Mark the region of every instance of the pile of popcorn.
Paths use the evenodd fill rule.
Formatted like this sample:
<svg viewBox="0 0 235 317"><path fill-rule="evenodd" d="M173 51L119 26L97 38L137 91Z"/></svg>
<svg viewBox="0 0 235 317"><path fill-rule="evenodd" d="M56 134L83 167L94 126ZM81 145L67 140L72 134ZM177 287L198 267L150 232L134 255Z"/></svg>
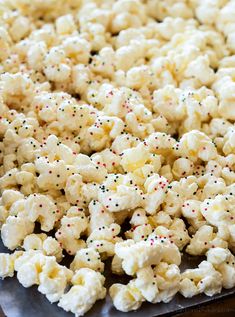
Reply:
<svg viewBox="0 0 235 317"><path fill-rule="evenodd" d="M116 309L125 312L138 309L143 302L169 302L178 291L186 298L202 293L211 296L235 285L235 156L235 0L79 0L3 0L0 5L0 226L2 243L11 251L0 254L0 278L12 277L16 271L17 280L25 287L38 285L38 291L46 296L49 301L78 316L82 316L99 300L106 297L105 278L103 274L107 259L111 260L112 275L128 275L129 284L114 284L107 290ZM195 256L206 256L197 268L179 269L183 252ZM68 255L73 259L67 268L61 260Z"/></svg>

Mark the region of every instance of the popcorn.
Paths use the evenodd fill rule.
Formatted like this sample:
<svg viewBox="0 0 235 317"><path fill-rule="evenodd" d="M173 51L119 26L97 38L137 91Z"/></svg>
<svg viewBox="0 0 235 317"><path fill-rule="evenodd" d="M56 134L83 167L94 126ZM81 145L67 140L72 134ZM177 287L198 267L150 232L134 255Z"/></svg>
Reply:
<svg viewBox="0 0 235 317"><path fill-rule="evenodd" d="M204 187L202 191L200 199L204 200L202 199L209 197L211 198L216 196L216 195L224 193L226 188L226 184L224 180L222 178L213 176L211 176L208 180L207 175L209 174L205 174L205 175L200 177L198 180L199 185L202 186L204 185ZM204 183L203 185L204 181L208 182L205 185Z"/></svg>
<svg viewBox="0 0 235 317"><path fill-rule="evenodd" d="M37 188L35 176L31 173L26 171L21 171L16 174L16 178L17 184L21 186L21 192L25 195L29 195L33 193L36 189Z"/></svg>
<svg viewBox="0 0 235 317"><path fill-rule="evenodd" d="M199 20L201 23L212 24L212 21L214 21L217 15L218 13L219 15L219 3L208 1L204 1L206 2L199 1L199 5L196 9L196 15Z"/></svg>
<svg viewBox="0 0 235 317"><path fill-rule="evenodd" d="M47 232L53 229L54 225L57 220L56 210L56 206L51 198L48 196L43 195L39 194L33 194L28 197L25 203L25 209L28 219L32 222L39 221L41 225L42 230Z"/></svg>
<svg viewBox="0 0 235 317"><path fill-rule="evenodd" d="M28 18L27 17L19 16L13 22L10 29L9 30L10 34L14 41L18 41L25 37L29 33L30 27L30 22Z"/></svg>
<svg viewBox="0 0 235 317"><path fill-rule="evenodd" d="M37 179L37 183L40 188L46 190L52 188L50 187L54 187L54 189L62 189L65 185L65 184L67 177L68 172L67 172L65 163L62 161L56 161L52 163L48 162L46 158L41 157L35 161L35 165L36 169L40 174L38 178Z"/></svg>
<svg viewBox="0 0 235 317"><path fill-rule="evenodd" d="M33 108L37 115L42 120L46 122L51 122L56 119L56 111L58 103L62 102L62 96L64 99L64 94L60 93L53 93L43 92L40 94L38 94L34 96L32 103ZM50 138L55 139L55 136L51 136Z"/></svg>
<svg viewBox="0 0 235 317"><path fill-rule="evenodd" d="M68 283L72 277L72 272L68 269L60 265L56 262L55 257L49 257L44 255L39 251L28 250L24 252L21 256L16 259L15 264L15 269L17 272L17 277L20 283L25 287L29 287L33 285L39 285L38 288L39 292L46 295L49 301L53 303L59 300L63 293ZM30 274L26 274L27 270Z"/></svg>
<svg viewBox="0 0 235 317"><path fill-rule="evenodd" d="M181 250L187 245L190 239L186 228L184 223L182 219L177 219L176 217L169 226L168 228L167 228L163 226L158 226L155 230L154 232L158 235L161 236L167 236L175 243L177 247Z"/></svg>
<svg viewBox="0 0 235 317"><path fill-rule="evenodd" d="M233 196L227 195L218 195L213 199L206 199L201 205L201 212L202 214L209 223L215 226L219 226L224 224L229 225L234 224L234 200Z"/></svg>
<svg viewBox="0 0 235 317"><path fill-rule="evenodd" d="M1 78L3 86L3 91L2 89L3 96L3 100L7 103L15 102L14 103L19 106L19 101L16 100L20 98L19 97L20 95L23 100L25 99L25 104L26 104L31 101L32 98L34 93L34 86L32 81L25 75L18 73L14 74L6 73L2 75L1 74Z"/></svg>
<svg viewBox="0 0 235 317"><path fill-rule="evenodd" d="M121 162L120 163L124 170L128 172L131 172L139 168L144 166L148 159L149 154L146 148L143 143L141 143L136 147L132 147L134 148L127 149L122 152Z"/></svg>
<svg viewBox="0 0 235 317"><path fill-rule="evenodd" d="M47 48L45 44L45 42L41 41L39 42L33 43L30 47L27 53L27 61L30 68L35 70L37 71L41 71L43 67L43 61L47 52Z"/></svg>
<svg viewBox="0 0 235 317"><path fill-rule="evenodd" d="M101 75L104 77L112 78L113 76L114 70L114 66L113 61L115 57L115 55L113 49L109 47L104 47L99 51L99 55L94 56L92 60L91 67L92 71L97 74Z"/></svg>
<svg viewBox="0 0 235 317"><path fill-rule="evenodd" d="M46 262L43 267L42 271L39 275L39 282L38 291L46 295L47 299L52 303L57 301L60 299L64 292L68 283L72 277L72 272L68 269L67 268L60 265L55 262L54 257L50 258L50 257L46 259ZM19 270L18 273L19 275Z"/></svg>
<svg viewBox="0 0 235 317"><path fill-rule="evenodd" d="M151 243L155 243L161 245L163 248L161 261L165 262L169 264L175 264L179 266L181 262L181 255L178 248L175 243L165 236L158 235L154 232L151 234L150 234L147 240L151 242Z"/></svg>
<svg viewBox="0 0 235 317"><path fill-rule="evenodd" d="M127 135L120 135L115 138L112 144L112 148L117 154L121 154L123 151L124 150L129 148L134 147L139 144L139 139L137 139L130 134L125 134Z"/></svg>
<svg viewBox="0 0 235 317"><path fill-rule="evenodd" d="M198 79L202 84L203 85L208 85L212 83L214 81L215 77L213 69L212 70L209 66L209 60L207 56L200 56L195 60L190 63L189 64L185 71L186 78L187 77L192 77Z"/></svg>
<svg viewBox="0 0 235 317"><path fill-rule="evenodd" d="M83 211L82 212L80 208L75 207L71 207L67 212L65 216L62 217L61 222L61 226L57 231L55 235L58 241L69 254L75 254L79 249L84 247L85 246L85 242L84 241L80 239L81 234L87 229L88 223L87 217L85 215Z"/></svg>
<svg viewBox="0 0 235 317"><path fill-rule="evenodd" d="M14 268L17 273L17 278L21 284L25 287L31 287L31 286L36 284L37 286L39 283L39 274L43 267L46 261L46 257L39 251L30 250L25 252L17 259L16 259ZM28 274L25 273L28 272Z"/></svg>
<svg viewBox="0 0 235 317"><path fill-rule="evenodd" d="M179 291L180 285L180 271L177 265L173 264L168 264L164 262L161 262L153 269L154 277L156 276L156 283L159 291L157 295L156 300L153 302L162 302L167 303L172 300L175 294Z"/></svg>
<svg viewBox="0 0 235 317"><path fill-rule="evenodd" d="M66 130L71 131L78 131L78 132L84 127L89 124L90 120L89 115L89 107L85 105L78 105L75 103L70 99L66 100L62 100L59 107L57 107L57 119L58 121Z"/></svg>
<svg viewBox="0 0 235 317"><path fill-rule="evenodd" d="M13 120L9 126L9 129L6 131L4 139L4 144L6 145L10 144L15 146L20 145L22 141L33 136L34 130L34 129L38 127L38 123L36 119L27 119L23 116L19 116Z"/></svg>
<svg viewBox="0 0 235 317"><path fill-rule="evenodd" d="M195 234L192 238L189 245L187 246L186 251L188 253L192 255L201 255L205 254L207 250L209 250L212 246L212 248L217 247L227 248L228 246L227 242L220 238L219 236L220 235L213 232L213 227L207 225L203 225L197 230Z"/></svg>
<svg viewBox="0 0 235 317"><path fill-rule="evenodd" d="M116 117L103 116L99 116L101 117L98 117L94 124L95 125L90 126L87 131L88 133L87 137L87 141L92 150L98 151L102 150L108 146L106 145L111 143L111 140L115 139L118 135L120 135L123 130L124 126L124 124L122 120Z"/></svg>
<svg viewBox="0 0 235 317"><path fill-rule="evenodd" d="M175 264L169 265L161 261L153 270L150 266L140 269L137 273L137 278L130 281L127 285L117 284L112 285L109 291L115 307L119 310L124 312L138 309L142 303L142 302L146 300L153 303L162 302L169 302L177 292L179 290L180 274L179 268Z"/></svg>
<svg viewBox="0 0 235 317"><path fill-rule="evenodd" d="M172 221L172 218L167 213L163 211L159 211L156 215L148 217L148 221L155 227L159 226L163 226L167 228L171 225Z"/></svg>
<svg viewBox="0 0 235 317"><path fill-rule="evenodd" d="M188 223L192 226L192 228L196 230L200 228L202 226L206 224L206 221L201 213L200 209L201 203L200 201L191 199L192 200L186 200L182 206L182 215L186 218Z"/></svg>
<svg viewBox="0 0 235 317"><path fill-rule="evenodd" d="M49 81L61 82L66 81L69 77L71 73L71 67L67 64L66 57L64 50L63 50L59 48L53 47L46 56L43 65L44 63L44 72Z"/></svg>
<svg viewBox="0 0 235 317"><path fill-rule="evenodd" d="M132 239L136 242L140 241L147 238L152 232L153 229L152 229L151 225L147 224L143 224L145 225L138 225L134 227L130 230L125 233L126 237L130 239Z"/></svg>
<svg viewBox="0 0 235 317"><path fill-rule="evenodd" d="M188 176L190 177L182 178L178 181L174 181L169 184L168 187L164 204L164 211L171 215L179 215L181 214L181 210L183 203L185 200L194 198L194 196L198 188L197 181L196 183L197 180L195 176Z"/></svg>
<svg viewBox="0 0 235 317"><path fill-rule="evenodd" d="M9 250L22 249L11 254L0 254L0 277L12 277L15 269L20 283L26 287L37 285L39 291L66 311L81 316L91 308L97 300L105 297L104 278L99 272L106 272L105 259L110 258L112 274L134 276L126 285L115 284L110 287L110 295L115 307L124 312L138 309L145 301L153 303L169 302L178 291L186 297L204 293L210 296L234 285L235 227L234 201L235 189L235 89L235 44L234 1L197 0L193 1L152 0L84 1L62 0L59 7L56 0L39 1L9 0L0 5L1 19L0 36L0 227L2 242ZM207 256L207 261L203 261L196 270L191 268L180 274L181 252L197 256ZM70 268L60 265L70 255Z"/></svg>
<svg viewBox="0 0 235 317"><path fill-rule="evenodd" d="M173 174L176 178L186 177L187 176L192 175L193 167L193 165L191 161L185 158L179 158L174 162L172 170Z"/></svg>
<svg viewBox="0 0 235 317"><path fill-rule="evenodd" d="M88 83L90 82L91 74L91 73L88 68L84 65L82 64L78 64L72 68L72 75L71 73L72 80L72 84L73 90L77 93L82 95L83 94L87 91L88 87ZM87 58L86 50L84 53L81 46L81 51L78 52L78 54L79 58L83 59ZM70 43L68 43L69 45L69 50L71 53L72 57L76 58L76 54L74 57L73 54L74 49L76 53L77 49L73 44L71 48L70 47ZM75 44L77 41L76 39Z"/></svg>
<svg viewBox="0 0 235 317"><path fill-rule="evenodd" d="M137 272L136 286L141 292L145 299L150 302L155 303L163 301L164 302L169 302L177 292L179 290L180 274L179 268L173 264L169 265L161 261L153 270L149 267L142 269Z"/></svg>
<svg viewBox="0 0 235 317"><path fill-rule="evenodd" d="M114 305L117 310L124 312L132 311L133 310L137 310L141 305L144 300L144 299L141 293L138 289L135 284L135 281L131 281L126 285L118 284L114 284L110 287L109 292L110 295L112 299Z"/></svg>
<svg viewBox="0 0 235 317"><path fill-rule="evenodd" d="M89 22L85 24L81 26L81 27L83 31L83 37L88 40L92 47L92 50L95 51L99 51L101 48L106 46L107 42L107 34L105 33L105 29L103 25L99 23L91 23Z"/></svg>
<svg viewBox="0 0 235 317"><path fill-rule="evenodd" d="M230 247L233 248L235 235L234 237L234 217L233 198L231 190L229 190L229 193L224 195L217 195L214 199L210 200L205 200L201 205L201 211L203 215L210 224L217 227L220 234L222 238L228 242Z"/></svg>
<svg viewBox="0 0 235 317"><path fill-rule="evenodd" d="M106 290L103 286L105 279L99 272L96 272L88 268L82 268L76 272L71 281L73 285L68 292L63 295L60 300L58 306L61 307L66 311L70 311L77 316L81 316L89 310L94 304L98 300L104 298L106 294Z"/></svg>
<svg viewBox="0 0 235 317"><path fill-rule="evenodd" d="M155 90L153 95L154 99L153 98L154 102L153 109L158 112L162 115L168 120L171 121L178 120L182 120L184 116L185 111L183 106L182 103L178 103L179 97L178 98L179 93L179 89L175 89L173 85L166 85L165 87Z"/></svg>
<svg viewBox="0 0 235 317"><path fill-rule="evenodd" d="M137 208L132 215L130 222L131 225L135 227L142 225L144 225L148 223L149 221L147 215L146 217L146 213L145 210L141 208Z"/></svg>
<svg viewBox="0 0 235 317"><path fill-rule="evenodd" d="M0 253L0 278L3 279L7 277L13 277L14 275L14 263L17 258L22 255L22 251L16 251L12 254L4 253Z"/></svg>
<svg viewBox="0 0 235 317"><path fill-rule="evenodd" d="M29 249L37 250L41 250L43 249L42 244L45 239L46 239L47 235L45 234L31 234L25 237L27 238L24 239L23 248L27 251L31 250Z"/></svg>
<svg viewBox="0 0 235 317"><path fill-rule="evenodd" d="M102 166L102 165L107 169L108 173L114 173L118 171L120 171L120 164L121 158L118 154L110 149L106 149L104 150L96 153L91 156L92 161L97 164ZM112 146L114 143L113 141L113 143Z"/></svg>
<svg viewBox="0 0 235 317"><path fill-rule="evenodd" d="M57 261L60 262L62 259L62 249L60 245L57 240L42 233L43 234L30 234L25 237L22 247L27 251L32 250L38 250L42 251L45 255L51 256L55 256Z"/></svg>
<svg viewBox="0 0 235 317"><path fill-rule="evenodd" d="M211 263L214 267L215 269L221 273L222 277L222 279L223 287L227 289L234 287L235 283L235 262L234 255L227 249L217 248L208 250L207 255L207 261Z"/></svg>
<svg viewBox="0 0 235 317"><path fill-rule="evenodd" d="M137 1L133 0L119 0L118 2L114 4L113 9L115 16L112 22L112 31L113 33L117 33L124 29L131 28L139 27L146 21L146 17L141 3Z"/></svg>
<svg viewBox="0 0 235 317"><path fill-rule="evenodd" d="M180 292L184 297L189 298L198 294L204 293L208 296L212 296L220 292L222 287L222 276L219 272L215 270L210 262L204 261L199 264L198 268L194 269L188 269L181 274Z"/></svg>
<svg viewBox="0 0 235 317"><path fill-rule="evenodd" d="M234 153L235 143L235 130L232 129L234 128L229 128L227 131L227 132L224 137L224 142L223 151L225 154L226 155L232 154Z"/></svg>
<svg viewBox="0 0 235 317"><path fill-rule="evenodd" d="M137 275L137 277L135 281L136 286L140 291L145 299L150 302L155 302L156 300L157 295L159 291L157 285L155 277L153 271L151 267L147 267L139 270L136 275Z"/></svg>
<svg viewBox="0 0 235 317"><path fill-rule="evenodd" d="M11 207L15 202L24 198L24 195L21 193L15 190L9 189L2 191L1 204L1 210L2 220L4 223L4 218L7 219L5 218L9 215L9 211Z"/></svg>
<svg viewBox="0 0 235 317"><path fill-rule="evenodd" d="M112 273L117 275L121 275L125 274L125 273L122 267L122 259L120 258L116 255L114 255L113 260L112 258L111 269Z"/></svg>
<svg viewBox="0 0 235 317"><path fill-rule="evenodd" d="M78 18L81 25L83 25L91 21L102 25L106 28L108 26L110 18L110 11L98 8L96 4L94 3L89 3L85 5L84 5L80 11L78 15Z"/></svg>
<svg viewBox="0 0 235 317"><path fill-rule="evenodd" d="M74 23L72 15L64 15L66 16L62 16L56 19L55 25L56 27L56 32L60 35L68 34L74 32L76 28L75 23Z"/></svg>
<svg viewBox="0 0 235 317"><path fill-rule="evenodd" d="M102 185L98 191L98 200L108 211L113 212L121 211L127 209L133 209L137 207L141 204L142 199L141 195L141 191L136 187L132 186L131 180L128 176L124 175L114 174L109 174L106 180L102 184Z"/></svg>
<svg viewBox="0 0 235 317"><path fill-rule="evenodd" d="M3 61L8 57L10 53L10 49L11 39L6 29L2 27L0 28L1 40L2 41L0 41L2 49L0 55L1 61Z"/></svg>
<svg viewBox="0 0 235 317"><path fill-rule="evenodd" d="M5 207L1 205L0 208L0 227L2 227L2 226L5 222L7 218L9 215L8 211Z"/></svg>
<svg viewBox="0 0 235 317"><path fill-rule="evenodd" d="M100 260L100 256L98 252L95 249L91 248L85 248L78 251L77 252L73 261L70 266L70 269L73 269L71 270L76 271L82 268L87 268L91 269L95 271L103 272L104 268L104 263Z"/></svg>
<svg viewBox="0 0 235 317"><path fill-rule="evenodd" d="M38 141L33 138L27 138L21 142L17 150L17 159L20 165L26 162L33 162L35 157L35 155L34 151L38 149L40 145Z"/></svg>
<svg viewBox="0 0 235 317"><path fill-rule="evenodd" d="M155 214L160 205L163 203L165 197L167 185L168 185L168 180L165 178L156 174L147 178L145 184L144 184L146 191L144 206L147 212L148 213L152 215Z"/></svg>
<svg viewBox="0 0 235 317"><path fill-rule="evenodd" d="M142 187L144 184L146 180L146 178L153 174L155 170L159 170L158 165L158 164L160 160L158 158L156 159L157 160L150 162L154 164L146 164L142 167L129 174L129 175L132 179L132 180L136 185L137 186ZM154 156L153 159L155 158ZM155 168L156 167L158 168Z"/></svg>
<svg viewBox="0 0 235 317"><path fill-rule="evenodd" d="M32 233L34 229L34 222L31 221L26 217L20 213L18 216L11 216L7 217L7 218L1 229L1 235L2 241L5 246L11 250L13 250L19 246L20 246L24 239L27 235Z"/></svg>
<svg viewBox="0 0 235 317"><path fill-rule="evenodd" d="M234 99L233 95L234 83L231 77L229 76L223 75L225 76L217 77L221 79L219 79L215 82L213 86L217 93L219 97L219 105L218 110L223 119L229 119L231 118L234 119ZM218 76L220 75L218 72Z"/></svg>
<svg viewBox="0 0 235 317"><path fill-rule="evenodd" d="M174 147L175 141L175 140L168 135L164 133L158 132L154 133L152 133L146 140L146 142L151 152L153 152L156 154L167 155L171 154L172 150L173 145Z"/></svg>
<svg viewBox="0 0 235 317"><path fill-rule="evenodd" d="M50 135L47 139L42 148L37 151L38 155L38 159L44 159L47 157L49 160L49 162L52 161L62 161L67 164L71 165L74 161L74 156L72 150L67 146L61 143L58 138L54 135Z"/></svg>
<svg viewBox="0 0 235 317"><path fill-rule="evenodd" d="M82 176L78 174L75 174L68 177L66 182L65 189L65 193L67 201L73 204L76 204L81 207L87 204L93 199L97 199L98 191L97 185L95 183L87 184L83 183L82 178Z"/></svg>
<svg viewBox="0 0 235 317"><path fill-rule="evenodd" d="M108 212L103 205L98 202L99 201L93 200L95 201L91 201L88 207L89 208L90 218L89 227L89 231L92 232L100 227L107 226L112 225L110 224L114 223L114 218L112 214L113 213Z"/></svg>
<svg viewBox="0 0 235 317"><path fill-rule="evenodd" d="M175 261L178 265L180 262L180 257L179 253L175 253L174 247L171 247L166 241L162 240L164 244L151 238L151 236L149 236L147 241L141 241L136 243L132 240L127 240L123 242L115 244L115 254L122 259L123 259L122 266L125 272L129 275L133 275L140 269L147 266L151 265L155 265L159 263L163 258L167 261ZM166 254L172 249L171 260L169 254Z"/></svg>
<svg viewBox="0 0 235 317"><path fill-rule="evenodd" d="M193 162L195 162L199 159L200 159L204 161L210 161L211 159L215 159L217 155L217 152L215 147L208 136L201 132L196 130L193 130L189 132L184 134L182 138L180 139L179 143L174 146L175 153L176 155L180 155L189 159Z"/></svg>
<svg viewBox="0 0 235 317"><path fill-rule="evenodd" d="M88 246L94 248L101 254L103 260L104 259L114 255L115 253L115 247L116 243L122 241L122 238L118 237L118 235L120 232L120 227L118 224L114 223L109 226L105 226L99 227L92 231L88 238L86 242Z"/></svg>
<svg viewBox="0 0 235 317"><path fill-rule="evenodd" d="M144 51L145 45L142 45L142 42L134 39L130 41L129 45L124 45L120 47L116 50L115 59L115 65L117 69L121 70L126 71L132 67L136 62L144 56ZM123 30L119 33L122 34Z"/></svg>
<svg viewBox="0 0 235 317"><path fill-rule="evenodd" d="M134 89L139 89L143 87L148 85L151 79L151 77L149 69L147 66L140 66L138 67L134 67L128 70L127 74L126 75L126 85L131 88Z"/></svg>
<svg viewBox="0 0 235 317"><path fill-rule="evenodd" d="M91 47L90 43L84 39L76 36L72 37L70 37L65 39L63 42L62 46L67 56L68 57L74 59L75 59L76 63L82 63L86 64L87 63L89 59L89 55ZM62 17L58 18L61 19Z"/></svg>
<svg viewBox="0 0 235 317"><path fill-rule="evenodd" d="M99 182L99 183L103 181L106 175L106 169L98 164L93 163L91 159L87 156L82 154L79 154L76 158L74 162L74 164L77 168L78 173L82 176L83 180L83 181L88 182Z"/></svg>

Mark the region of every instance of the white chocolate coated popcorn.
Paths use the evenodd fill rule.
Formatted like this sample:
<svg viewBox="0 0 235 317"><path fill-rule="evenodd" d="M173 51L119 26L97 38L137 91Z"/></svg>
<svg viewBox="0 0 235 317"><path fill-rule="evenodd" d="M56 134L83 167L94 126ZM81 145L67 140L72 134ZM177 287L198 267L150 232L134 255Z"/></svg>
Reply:
<svg viewBox="0 0 235 317"><path fill-rule="evenodd" d="M0 253L0 264L1 262L0 269L0 278L3 279L7 277L12 277L14 274L14 265L15 261L22 253L22 251L16 251L12 254L4 253Z"/></svg>
<svg viewBox="0 0 235 317"><path fill-rule="evenodd" d="M137 271L137 275L136 279L131 280L127 285L117 284L113 284L110 288L109 292L112 299L116 308L124 312L135 310L141 306L142 302L147 301L153 303L164 302L166 303L170 301L179 289L180 283L180 272L178 266L174 264L169 265L165 262L161 262L153 269L149 266L148 266Z"/></svg>
<svg viewBox="0 0 235 317"><path fill-rule="evenodd" d="M80 269L81 268L86 267L91 269L95 271L100 271L101 273L104 269L104 264L101 262L99 253L94 249L92 248L85 248L80 250L76 253L76 254L74 259L70 266L70 268L74 271L76 271Z"/></svg>
<svg viewBox="0 0 235 317"><path fill-rule="evenodd" d="M81 233L87 229L88 221L84 213L81 208L72 207L68 210L66 215L62 217L61 222L61 226L57 231L55 235L57 239L65 250L70 254L75 254L77 250L78 250L85 245L85 242L82 240L80 238Z"/></svg>
<svg viewBox="0 0 235 317"><path fill-rule="evenodd" d="M129 275L134 275L138 270L142 268L150 265L154 265L158 264L161 260L165 261L169 263L175 263L179 266L181 259L181 257L177 247L173 244L167 241L167 239L155 238L155 235L150 235L147 241L134 242L133 240L127 240L123 242L116 244L115 249L115 254L123 260L122 265L125 272Z"/></svg>
<svg viewBox="0 0 235 317"><path fill-rule="evenodd" d="M195 234L191 239L190 243L187 247L186 252L192 255L201 255L205 254L206 251L212 247L212 248L217 247L227 248L228 247L228 243L221 238L218 234L213 232L213 227L212 227L208 225L203 225L197 230Z"/></svg>
<svg viewBox="0 0 235 317"><path fill-rule="evenodd" d="M115 249L116 243L122 241L122 238L118 237L118 236L120 232L120 226L115 223L110 224L112 225L99 227L93 230L89 236L87 240L87 245L94 248L101 254L102 258L106 258L114 255L115 253Z"/></svg>
<svg viewBox="0 0 235 317"><path fill-rule="evenodd" d="M210 249L207 253L207 261L209 262L221 273L223 281L223 287L228 289L234 287L235 283L235 260L234 256L229 250L220 248L218 247L219 248Z"/></svg>
<svg viewBox="0 0 235 317"><path fill-rule="evenodd" d="M126 285L118 284L114 284L110 287L109 292L113 302L115 308L123 312L129 312L127 311L137 310L141 305L144 300L144 298L139 290L135 285L135 281L131 281Z"/></svg>
<svg viewBox="0 0 235 317"><path fill-rule="evenodd" d="M200 293L204 293L208 296L212 296L215 294L220 292L222 287L222 276L219 272L215 270L210 262L204 261L199 264L198 268L192 269L188 269L182 273L181 277L180 288L180 293L185 297L191 297Z"/></svg>
<svg viewBox="0 0 235 317"><path fill-rule="evenodd" d="M67 311L71 311L77 316L81 316L91 308L97 300L104 298L106 294L106 290L103 286L105 279L99 272L96 272L91 269L87 268L82 268L76 272L71 281L73 285L68 292L63 295L62 296L58 305Z"/></svg>
<svg viewBox="0 0 235 317"><path fill-rule="evenodd" d="M115 307L124 312L136 310L145 302L158 303L172 300L177 291L188 297L203 293L212 296L225 288L234 287L235 217L235 37L235 2L231 0L116 0L91 0L87 1L61 0L59 6L56 0L2 0L0 7L0 232L3 245L14 253L0 255L0 278L12 277L15 269L20 283L26 287L37 285L39 290L51 302L58 302L60 307L76 316L84 315L96 302L106 296L103 273L114 274L130 280L126 285L118 283L111 286L110 295ZM207 256L207 261L202 262L198 268L179 273L179 268L184 252L194 256Z"/></svg>
<svg viewBox="0 0 235 317"><path fill-rule="evenodd" d="M36 250L40 250L46 255L51 256L55 256L59 263L62 259L62 249L59 243L55 238L49 237L45 234L43 233L41 234L30 234L25 237L22 247L27 251L32 250L30 249Z"/></svg>
<svg viewBox="0 0 235 317"><path fill-rule="evenodd" d="M3 244L11 250L12 250L20 246L24 239L27 235L32 233L34 229L34 223L32 222L26 217L20 214L18 215L20 216L11 216L7 217L6 221L3 225L1 231L1 236Z"/></svg>
<svg viewBox="0 0 235 317"><path fill-rule="evenodd" d="M59 265L56 261L55 257L50 256L46 256L40 251L36 251L30 250L24 252L21 256L16 259L14 268L17 272L17 277L20 283L25 287L29 287L35 284L38 285L38 290L43 294L45 294L49 301L54 302L58 301L64 292L65 289L72 276L72 271L63 266Z"/></svg>

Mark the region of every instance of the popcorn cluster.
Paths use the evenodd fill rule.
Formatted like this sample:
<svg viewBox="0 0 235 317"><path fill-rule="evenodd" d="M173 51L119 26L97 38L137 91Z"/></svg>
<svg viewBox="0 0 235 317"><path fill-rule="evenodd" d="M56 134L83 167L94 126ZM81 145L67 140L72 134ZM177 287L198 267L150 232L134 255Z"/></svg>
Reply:
<svg viewBox="0 0 235 317"><path fill-rule="evenodd" d="M23 287L38 286L38 291L46 296L49 301L78 316L82 316L99 300L104 299L107 293L104 274L107 258L114 275L129 275L129 284L114 283L109 290L114 306L124 312L138 309L145 301L153 303L169 302L178 291L187 298L203 293L211 297L223 288L235 287L235 124L235 2L231 0L214 1L208 0L167 0L163 1L137 0L100 1L96 0L47 0L43 1L3 0L0 5L0 227L2 242L12 253L0 253L0 278L6 278L15 275ZM205 260L193 269L180 270L182 251L194 256L205 256ZM62 261L68 254L73 259L67 268Z"/></svg>

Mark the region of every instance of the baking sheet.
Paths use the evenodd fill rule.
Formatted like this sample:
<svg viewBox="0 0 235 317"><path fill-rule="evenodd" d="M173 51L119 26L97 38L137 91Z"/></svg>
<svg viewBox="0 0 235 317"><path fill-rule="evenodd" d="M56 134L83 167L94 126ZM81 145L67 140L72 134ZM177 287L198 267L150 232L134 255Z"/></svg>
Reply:
<svg viewBox="0 0 235 317"><path fill-rule="evenodd" d="M25 288L17 281L16 277L0 280L0 305L4 313L8 317L60 317L71 317L75 315L66 312L55 304L50 304L46 297L37 291L37 287ZM124 313L117 311L113 306L110 298L108 295L105 300L97 301L93 308L84 316L86 317L146 317L167 316L175 314L190 308L222 298L230 295L235 294L235 288L228 290L223 290L221 294L216 295L212 298L204 295L199 295L189 299L185 298L178 293L171 302L166 304L163 303L157 304L144 303L139 310L134 312ZM181 269L196 267L202 259L183 255ZM116 282L124 283L127 282L126 278L111 275L108 268L105 272L107 287ZM0 241L0 252L7 252L7 250Z"/></svg>

